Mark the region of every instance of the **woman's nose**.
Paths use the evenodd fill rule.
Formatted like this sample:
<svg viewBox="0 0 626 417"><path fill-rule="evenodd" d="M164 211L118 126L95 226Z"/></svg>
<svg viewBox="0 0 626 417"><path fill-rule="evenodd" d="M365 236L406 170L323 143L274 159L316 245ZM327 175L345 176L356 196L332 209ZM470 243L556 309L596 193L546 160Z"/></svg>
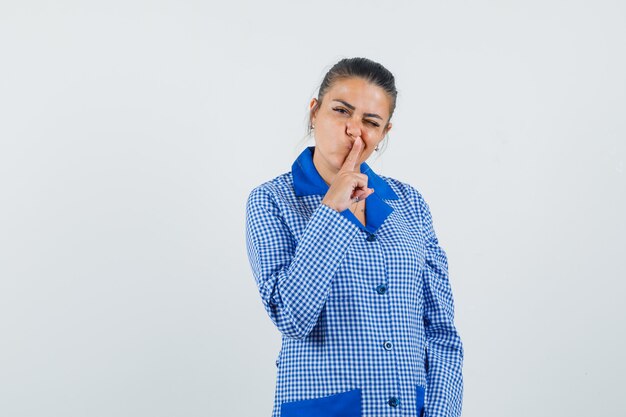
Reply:
<svg viewBox="0 0 626 417"><path fill-rule="evenodd" d="M357 122L352 121L348 121L346 125L346 132L349 136L356 137L361 135L361 127L359 123Z"/></svg>

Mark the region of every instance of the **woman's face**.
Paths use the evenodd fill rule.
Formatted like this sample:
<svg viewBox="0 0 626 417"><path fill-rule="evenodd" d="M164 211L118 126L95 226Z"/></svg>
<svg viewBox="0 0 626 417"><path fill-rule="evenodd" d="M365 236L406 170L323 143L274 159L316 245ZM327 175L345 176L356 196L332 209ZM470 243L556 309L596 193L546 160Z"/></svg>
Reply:
<svg viewBox="0 0 626 417"><path fill-rule="evenodd" d="M377 146L391 128L391 123L384 127L389 117L391 99L383 89L361 78L353 77L336 81L327 91L317 109L311 115L311 122L314 127L315 145L314 161L318 164L323 164L322 169L328 173L336 173L341 167L351 148L355 138L360 136L364 144L359 160L359 164L367 160ZM308 109L315 107L317 99L313 98Z"/></svg>

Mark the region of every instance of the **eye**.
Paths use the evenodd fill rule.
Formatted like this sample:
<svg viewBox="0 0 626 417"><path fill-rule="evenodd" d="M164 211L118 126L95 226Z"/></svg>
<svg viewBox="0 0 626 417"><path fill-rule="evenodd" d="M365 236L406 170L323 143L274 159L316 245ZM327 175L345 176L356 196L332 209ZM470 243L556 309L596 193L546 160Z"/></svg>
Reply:
<svg viewBox="0 0 626 417"><path fill-rule="evenodd" d="M347 114L348 113L346 109L339 107L332 109L338 112L343 114Z"/></svg>
<svg viewBox="0 0 626 417"><path fill-rule="evenodd" d="M373 121L369 120L367 120L367 124L368 123L374 126L375 127L379 127L379 124Z"/></svg>

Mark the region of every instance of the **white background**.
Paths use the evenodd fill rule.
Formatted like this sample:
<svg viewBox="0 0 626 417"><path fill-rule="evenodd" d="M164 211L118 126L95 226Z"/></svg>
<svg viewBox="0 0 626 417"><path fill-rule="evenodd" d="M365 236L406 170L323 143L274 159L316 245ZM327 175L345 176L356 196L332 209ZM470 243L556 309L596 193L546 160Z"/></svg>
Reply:
<svg viewBox="0 0 626 417"><path fill-rule="evenodd" d="M615 416L625 412L626 226L626 4L622 1L337 1L294 2L120 1L94 2L1 0L0 11L0 416L37 416L270 416L280 336L262 307L245 252L244 207L249 190L288 170L303 147L308 103L329 67L343 57L364 56L380 62L394 73L400 93L388 149L372 165L375 171L417 186L430 205L440 242L448 254L458 328L465 345L465 417L579 416Z"/></svg>

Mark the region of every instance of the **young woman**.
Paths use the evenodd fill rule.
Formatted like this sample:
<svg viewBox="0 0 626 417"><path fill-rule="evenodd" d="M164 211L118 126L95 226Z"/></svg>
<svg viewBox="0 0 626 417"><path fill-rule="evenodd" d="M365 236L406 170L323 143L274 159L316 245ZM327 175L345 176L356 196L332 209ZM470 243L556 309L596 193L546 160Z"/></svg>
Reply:
<svg viewBox="0 0 626 417"><path fill-rule="evenodd" d="M276 364L278 368L273 417L301 417L460 416L463 385L462 373L463 347L454 324L453 298L448 278L447 258L436 238L428 205L414 187L392 178L376 174L365 162L376 151L391 128L397 93L393 75L380 64L364 58L342 59L328 71L320 87L318 97L311 99L309 132L314 131L315 146L307 147L294 162L291 170L254 188L248 198L246 209L247 248L251 266L266 311L282 335L282 345Z"/></svg>

